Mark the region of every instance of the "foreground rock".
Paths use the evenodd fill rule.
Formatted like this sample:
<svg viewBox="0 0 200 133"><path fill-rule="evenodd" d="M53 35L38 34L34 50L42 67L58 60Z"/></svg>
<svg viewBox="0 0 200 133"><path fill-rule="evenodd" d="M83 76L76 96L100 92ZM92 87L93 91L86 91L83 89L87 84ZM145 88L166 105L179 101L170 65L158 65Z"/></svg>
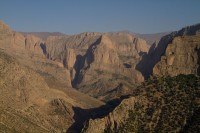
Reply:
<svg viewBox="0 0 200 133"><path fill-rule="evenodd" d="M199 118L200 118L199 112L200 100L199 94L200 94L200 78L193 75L180 75L172 78L168 77L149 80L132 93L134 94L126 99L122 101L120 105L116 107L113 111L109 113L106 117L94 119L90 119L86 124L82 131L82 132L91 133L95 132L96 133L108 132L111 133L117 132L122 133L143 132L147 132L151 133L156 132L198 132L200 128Z"/></svg>
<svg viewBox="0 0 200 133"><path fill-rule="evenodd" d="M85 109L97 107L104 104L103 103L78 92L72 90L60 91L56 89L50 88L43 78L38 74L32 70L28 68L23 66L14 58L1 51L0 52L0 90L1 94L0 101L0 119L1 117L0 126L0 132L42 132L40 133L49 132L57 132L66 131L75 121L74 116L74 112L73 108L77 107Z"/></svg>

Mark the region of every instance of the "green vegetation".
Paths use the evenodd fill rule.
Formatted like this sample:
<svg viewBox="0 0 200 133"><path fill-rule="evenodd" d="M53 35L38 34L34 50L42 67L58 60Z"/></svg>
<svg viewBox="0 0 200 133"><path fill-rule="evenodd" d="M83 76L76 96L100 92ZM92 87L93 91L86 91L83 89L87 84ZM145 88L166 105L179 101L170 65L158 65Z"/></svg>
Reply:
<svg viewBox="0 0 200 133"><path fill-rule="evenodd" d="M144 97L147 99L147 103L140 101L135 103L133 109L128 111L128 117L125 121L121 123L119 129L112 129L113 132L117 132L121 133L132 132L138 133L149 132L157 133L164 132L198 132L200 128L200 108L199 110L200 102L200 78L193 75L182 75L182 74L175 77L162 77L158 78L154 77L150 79L137 88L134 92L133 96L139 97ZM107 132L111 130L110 128Z"/></svg>

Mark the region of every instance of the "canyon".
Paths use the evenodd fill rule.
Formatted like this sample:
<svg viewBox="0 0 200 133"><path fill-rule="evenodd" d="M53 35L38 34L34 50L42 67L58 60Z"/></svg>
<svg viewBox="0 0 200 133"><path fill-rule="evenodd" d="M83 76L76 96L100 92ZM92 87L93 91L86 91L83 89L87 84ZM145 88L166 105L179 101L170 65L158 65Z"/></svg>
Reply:
<svg viewBox="0 0 200 133"><path fill-rule="evenodd" d="M75 35L67 35L56 32L52 33L44 32L18 32L14 31L7 25L0 20L0 89L1 93L0 102L0 132L86 132L88 133L115 132L181 132L185 131L192 132L200 130L199 116L200 80L198 76L200 75L199 67L200 45L200 24L185 27L180 30L169 33L168 32L152 35L143 35L126 32L111 32L107 33L93 32L86 32ZM177 119L176 124L172 120Z"/></svg>

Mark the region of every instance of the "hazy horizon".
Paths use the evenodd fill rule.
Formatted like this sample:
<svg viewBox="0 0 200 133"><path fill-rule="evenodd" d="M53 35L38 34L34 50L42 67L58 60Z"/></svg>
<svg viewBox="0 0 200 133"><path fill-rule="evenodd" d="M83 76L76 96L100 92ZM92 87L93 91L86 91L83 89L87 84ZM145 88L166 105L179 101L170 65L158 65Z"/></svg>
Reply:
<svg viewBox="0 0 200 133"><path fill-rule="evenodd" d="M98 1L93 1L89 0L83 1L55 1L51 0L47 1L27 1L23 0L17 1L12 1L2 0L0 7L0 19L10 26L13 30L23 32L59 32L67 34L76 34L84 32L110 32L129 31L134 33L147 34L174 31L186 26L195 24L200 23L200 14L199 16L200 8L200 1L196 0L191 1L183 0L182 1L178 0L172 2L170 1L158 1L160 0L149 1L145 0L139 1L138 0L134 1L126 0L128 1L104 1L106 0Z"/></svg>

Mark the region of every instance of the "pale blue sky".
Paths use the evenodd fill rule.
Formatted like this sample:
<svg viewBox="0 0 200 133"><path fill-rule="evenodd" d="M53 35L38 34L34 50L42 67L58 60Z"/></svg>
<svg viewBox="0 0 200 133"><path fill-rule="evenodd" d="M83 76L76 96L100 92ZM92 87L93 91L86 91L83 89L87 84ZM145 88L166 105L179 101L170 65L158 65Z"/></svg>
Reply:
<svg viewBox="0 0 200 133"><path fill-rule="evenodd" d="M76 34L82 32L94 31L103 32L122 31L126 30L131 31L137 33L154 33L166 31L170 31L177 30L185 26L200 23L200 0L0 0L0 19L6 23L13 29L17 31L47 31L51 32L55 31L62 32L68 34Z"/></svg>

